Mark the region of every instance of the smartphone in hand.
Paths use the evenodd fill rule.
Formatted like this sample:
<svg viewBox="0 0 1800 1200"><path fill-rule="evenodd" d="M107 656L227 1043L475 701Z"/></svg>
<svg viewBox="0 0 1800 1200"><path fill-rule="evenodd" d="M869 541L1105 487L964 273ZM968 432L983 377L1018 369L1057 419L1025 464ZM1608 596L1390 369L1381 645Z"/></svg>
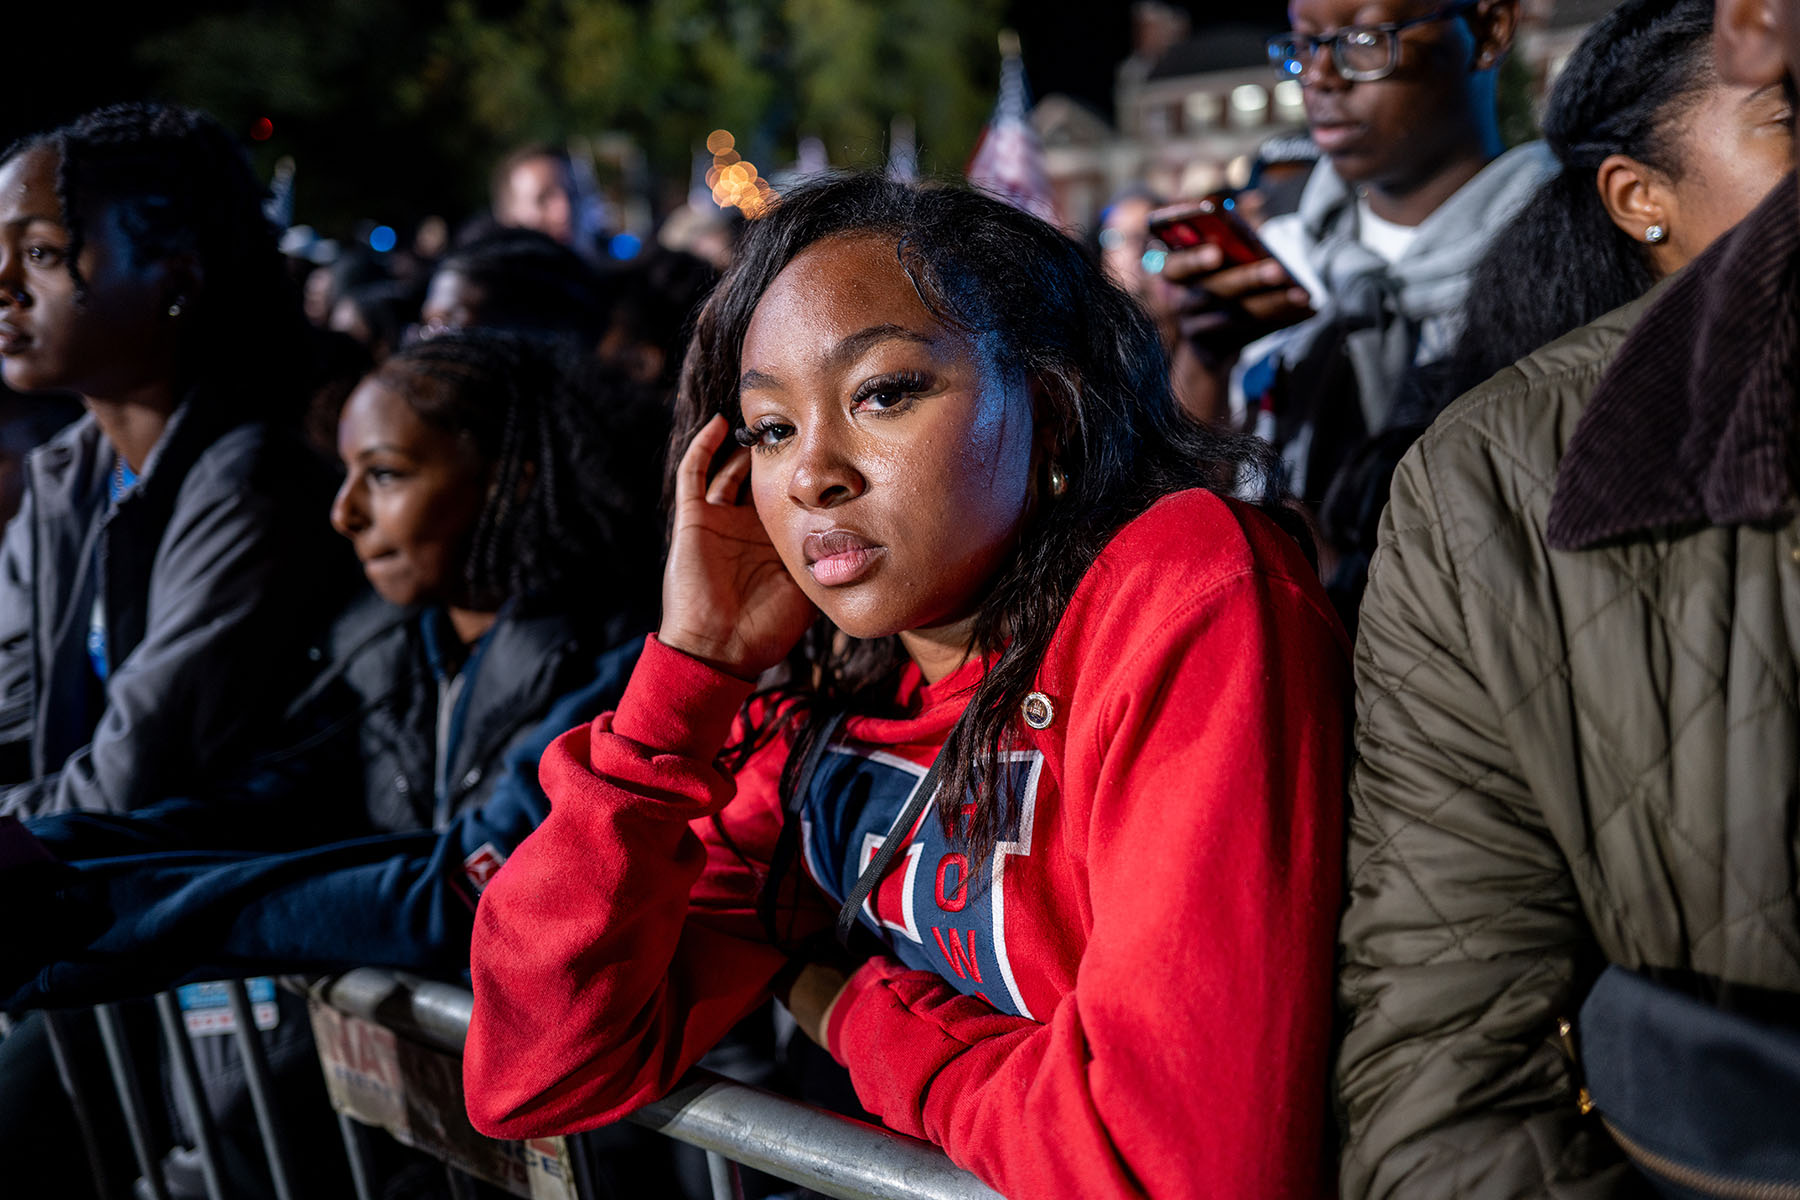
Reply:
<svg viewBox="0 0 1800 1200"><path fill-rule="evenodd" d="M1235 211L1235 204L1229 193L1217 192L1196 201L1185 201L1152 211L1148 217L1148 234L1171 251L1186 250L1209 244L1218 247L1223 255L1225 267L1237 267L1272 257L1248 222Z"/></svg>

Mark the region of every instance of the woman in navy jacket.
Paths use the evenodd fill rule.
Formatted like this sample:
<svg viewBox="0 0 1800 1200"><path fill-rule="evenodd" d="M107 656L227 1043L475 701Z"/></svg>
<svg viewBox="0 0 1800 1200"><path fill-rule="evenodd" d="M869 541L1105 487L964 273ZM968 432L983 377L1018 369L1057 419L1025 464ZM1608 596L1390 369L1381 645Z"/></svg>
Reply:
<svg viewBox="0 0 1800 1200"><path fill-rule="evenodd" d="M238 785L121 814L69 812L32 820L24 827L53 861L0 873L0 890L37 915L29 932L0 948L0 1009L60 1006L146 994L187 980L379 965L456 978L466 969L472 912L483 884L549 808L536 780L536 758L553 736L616 703L656 590L655 457L639 450L665 437L663 412L615 386L598 395L589 365L565 370L547 349L501 334L470 330L420 342L388 360L346 402L338 439L347 474L331 510L332 523L351 540L376 595L349 608L318 653L328 665L264 743L275 746ZM301 1014L287 1012L293 1030L277 1029L271 1057L317 1080ZM224 1045L201 1044L203 1074L222 1075Z"/></svg>

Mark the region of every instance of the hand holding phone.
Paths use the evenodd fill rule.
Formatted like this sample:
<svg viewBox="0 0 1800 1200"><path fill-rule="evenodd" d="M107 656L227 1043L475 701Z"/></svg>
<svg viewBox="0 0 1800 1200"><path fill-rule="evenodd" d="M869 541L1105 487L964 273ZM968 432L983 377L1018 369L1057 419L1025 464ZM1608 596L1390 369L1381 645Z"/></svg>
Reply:
<svg viewBox="0 0 1800 1200"><path fill-rule="evenodd" d="M1250 341L1315 315L1308 295L1230 205L1228 196L1217 193L1196 202L1186 202L1154 211L1148 216L1151 235L1167 247L1161 273L1169 283L1186 290L1177 307L1181 332L1204 361L1222 372Z"/></svg>
<svg viewBox="0 0 1800 1200"><path fill-rule="evenodd" d="M1148 234L1170 251L1191 250L1203 245L1211 245L1219 248L1225 267L1241 266L1273 257L1250 226L1235 210L1235 202L1228 193L1218 192L1193 202L1182 202L1152 211L1148 216Z"/></svg>

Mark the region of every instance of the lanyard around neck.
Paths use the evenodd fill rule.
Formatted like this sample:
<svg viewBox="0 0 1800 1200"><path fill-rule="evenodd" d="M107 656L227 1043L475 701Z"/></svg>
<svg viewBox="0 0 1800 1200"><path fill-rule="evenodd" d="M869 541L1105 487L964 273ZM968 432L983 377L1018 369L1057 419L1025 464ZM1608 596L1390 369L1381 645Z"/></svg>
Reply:
<svg viewBox="0 0 1800 1200"><path fill-rule="evenodd" d="M846 949L860 910L899 853L902 837L912 828L938 789L945 763L941 747L929 770L910 795L872 860L859 874L839 911L835 931L838 942ZM782 828L772 860L770 879L758 904L762 921L773 937L776 902L774 883L784 872L796 854L801 813L819 767L844 722L845 713L832 715L821 727L802 764L793 793L788 800Z"/></svg>
<svg viewBox="0 0 1800 1200"><path fill-rule="evenodd" d="M907 803L895 820L872 860L861 872L849 892L838 914L836 932L838 942L846 948L862 907L885 874L898 854L905 834L909 832L938 790L945 763L945 756L941 747L930 769L911 794Z"/></svg>

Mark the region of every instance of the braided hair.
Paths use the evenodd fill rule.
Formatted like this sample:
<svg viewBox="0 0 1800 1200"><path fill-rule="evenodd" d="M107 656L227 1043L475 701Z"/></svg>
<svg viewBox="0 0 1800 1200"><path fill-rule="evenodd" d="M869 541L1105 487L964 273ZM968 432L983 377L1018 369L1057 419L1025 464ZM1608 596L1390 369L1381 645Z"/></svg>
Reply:
<svg viewBox="0 0 1800 1200"><path fill-rule="evenodd" d="M57 155L56 194L70 239L65 263L80 301L88 294L78 261L92 223L110 208L138 260L190 254L197 264L197 293L186 298L179 385L185 386L208 380L222 381L266 404L298 406L304 399L310 342L298 295L278 253L276 234L261 208L266 194L240 145L212 118L197 110L152 103L129 103L100 108L58 128L17 141L0 156L0 163L32 150L48 149Z"/></svg>
<svg viewBox="0 0 1800 1200"><path fill-rule="evenodd" d="M827 238L868 233L893 238L899 263L933 316L994 348L1002 371L1041 382L1046 396L1040 420L1054 428L1069 481L1067 494L1034 512L1010 561L992 578L975 618L972 649L998 654L969 700L967 712L942 749L945 793L973 796L972 862L990 853L1010 797L1003 756L1021 734L1019 714L1076 586L1120 527L1175 490L1199 488L1246 497L1304 542L1297 517L1280 502L1269 448L1259 440L1217 430L1186 417L1172 396L1164 350L1149 317L1071 240L1047 223L978 191L957 187L918 187L860 173L824 178L787 193L770 213L751 223L736 260L701 311L683 372L666 491L683 448L715 413L743 425L738 393L743 337L760 300L777 275L807 248ZM907 660L896 637L861 641L843 638L823 617L801 643L788 667L794 685L752 709L769 715L746 743L727 749L725 765L732 769L778 729L791 732L782 791L791 800L801 763L832 715L889 713L897 674ZM940 813L948 832L959 806L946 804Z"/></svg>
<svg viewBox="0 0 1800 1200"><path fill-rule="evenodd" d="M425 423L470 442L492 471L488 496L472 532L465 571L465 603L478 611L493 611L513 597L565 605L578 598L605 595L601 610L645 618L656 612L661 528L656 516L658 467L646 448L662 444L668 433L664 408L618 375L542 341L486 329L467 329L413 343L392 355L370 377L402 396Z"/></svg>
<svg viewBox="0 0 1800 1200"><path fill-rule="evenodd" d="M1597 170L1610 155L1623 154L1674 180L1683 170L1675 134L1684 116L1718 80L1712 55L1713 0L1625 0L1592 27L1557 78L1542 122L1544 137L1563 167L1494 238L1471 280L1462 336L1430 389L1438 407L1551 341L1643 295L1658 279L1647 247L1619 229L1604 206L1597 187Z"/></svg>

